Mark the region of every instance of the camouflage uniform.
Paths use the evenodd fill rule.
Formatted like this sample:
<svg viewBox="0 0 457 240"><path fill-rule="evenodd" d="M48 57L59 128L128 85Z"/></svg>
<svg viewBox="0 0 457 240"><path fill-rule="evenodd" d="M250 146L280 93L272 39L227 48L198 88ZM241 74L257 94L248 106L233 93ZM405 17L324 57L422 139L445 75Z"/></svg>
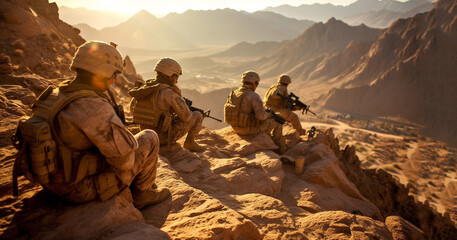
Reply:
<svg viewBox="0 0 457 240"><path fill-rule="evenodd" d="M66 183L63 168L52 176L50 184L44 184L47 189L73 203L81 203L96 199L106 200L113 196L123 189L129 186L136 190L145 191L153 187L156 174L159 147L157 134L150 130L144 130L134 136L125 127L114 111L112 106L108 100L102 97L84 97L73 101L57 114L55 125L56 133L62 140L65 146L72 150L72 177L76 177L82 157L92 156L92 162L96 162L95 173L88 173L79 181Z"/></svg>
<svg viewBox="0 0 457 240"><path fill-rule="evenodd" d="M300 134L304 131L302 128L298 115L293 112L289 108L287 110L288 100L283 98L276 93L278 93L284 96L288 96L289 94L287 90L287 86L280 83L278 83L270 87L270 88L266 93L264 99L264 103L265 107L270 108L275 112L279 113L282 117L286 119L286 121L292 124L293 128L297 130Z"/></svg>
<svg viewBox="0 0 457 240"><path fill-rule="evenodd" d="M176 86L179 76L182 75L182 68L176 60L169 58L162 58L157 63L154 69L156 72L156 78L147 82L146 84L139 88L134 88L128 92L137 101L132 101L131 109L133 110L133 118L134 122L140 124L141 129L153 129L158 133L161 146L172 144L182 137L187 134L183 147L192 151L201 151L205 149L197 143L194 138L199 134L203 120L203 113L196 111L190 111L190 110L181 94L181 90ZM165 148L160 148L164 151Z"/></svg>
<svg viewBox="0 0 457 240"><path fill-rule="evenodd" d="M154 104L157 111L149 113L152 115L158 115L153 118L159 118L161 114L170 114L175 116L168 131L161 128L161 126L155 126L148 124L140 124L141 129L152 129L156 131L159 137L161 145L166 145L169 143L173 143L185 135L188 134L187 138L195 138L201 129L203 118L202 112L192 111L191 112L180 93L180 89L175 85L170 86L166 84L160 83L158 84L162 86L157 86L156 91L158 91L156 97L153 91L147 100L151 106Z"/></svg>
<svg viewBox="0 0 457 240"><path fill-rule="evenodd" d="M259 95L252 90L249 86L244 84L243 86L238 89L234 91L234 95L241 99L240 107L239 112L245 114L249 114L258 121L258 124L247 126L231 125L237 134L244 135L249 135L258 133L263 132L267 132L272 138L275 143L282 149L284 144L282 136L282 125L278 123L271 117L271 113L266 112L264 108L261 100Z"/></svg>

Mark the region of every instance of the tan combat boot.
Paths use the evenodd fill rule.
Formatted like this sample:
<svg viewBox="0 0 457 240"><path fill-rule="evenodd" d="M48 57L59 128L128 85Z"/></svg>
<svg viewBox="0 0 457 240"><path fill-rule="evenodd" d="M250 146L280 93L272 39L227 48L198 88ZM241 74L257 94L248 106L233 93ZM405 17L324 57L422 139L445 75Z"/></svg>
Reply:
<svg viewBox="0 0 457 240"><path fill-rule="evenodd" d="M154 189L144 190L134 190L132 193L134 206L138 209L142 209L143 208L151 205L155 205L162 202L167 199L171 196L169 189L165 188L161 189L160 191L156 189L152 188Z"/></svg>
<svg viewBox="0 0 457 240"><path fill-rule="evenodd" d="M193 152L200 152L204 150L205 148L197 143L194 139L195 138L191 138L187 137L185 141L183 147Z"/></svg>

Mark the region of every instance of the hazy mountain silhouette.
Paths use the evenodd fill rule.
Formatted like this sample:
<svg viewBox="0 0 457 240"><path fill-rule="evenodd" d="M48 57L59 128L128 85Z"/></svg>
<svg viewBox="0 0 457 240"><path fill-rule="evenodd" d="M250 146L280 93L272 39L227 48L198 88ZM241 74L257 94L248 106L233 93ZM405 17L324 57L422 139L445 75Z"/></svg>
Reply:
<svg viewBox="0 0 457 240"><path fill-rule="evenodd" d="M198 11L190 10L180 14L172 13L160 19L143 10L125 22L114 27L105 28L96 33L90 30L86 33L86 28L82 28L82 35L86 38L91 39L95 37L107 41L113 41L123 46L128 46L133 42L136 48L159 49L170 49L189 48L197 46L203 46L206 44L234 44L243 41L257 42L258 41L280 41L294 38L302 32L312 24L310 21L287 18L281 15L269 12L260 12L250 13L228 9L219 9L208 11Z"/></svg>
<svg viewBox="0 0 457 240"><path fill-rule="evenodd" d="M301 32L313 23L309 21L291 19L275 13L267 12L259 12L249 13L242 11L238 11L231 9L218 9L216 10L200 11L190 10L180 14L173 13L164 17L163 21L174 27L187 37L195 42L206 44L224 43L234 43L242 41L247 41L254 42L264 40L274 41L291 39L295 37Z"/></svg>
<svg viewBox="0 0 457 240"><path fill-rule="evenodd" d="M104 28L99 31L92 31L95 29L90 29L90 32L86 32L87 28L81 29L81 35L88 39L96 39L109 42L111 41L125 47L144 48L148 49L167 48L189 48L194 47L186 37L174 28L145 10L142 10L133 16L125 22L113 27Z"/></svg>
<svg viewBox="0 0 457 240"><path fill-rule="evenodd" d="M351 16L343 19L346 22L351 25L355 25L364 24L371 27L378 28L385 28L395 21L400 18L406 18L411 17L418 13L426 12L433 8L433 4L428 2L427 2L408 11L404 12L400 12L393 10L384 9L372 11L358 15Z"/></svg>
<svg viewBox="0 0 457 240"><path fill-rule="evenodd" d="M428 3L431 5L430 1L424 0L411 0L407 2L402 2L391 0L359 0L347 6L343 6L330 4L317 4L307 5L305 4L295 7L288 5L283 5L276 7L269 7L263 10L278 13L288 17L291 17L299 19L306 19L314 21L327 21L329 18L334 17L338 19L344 19L374 11L378 11L384 9L389 11L402 12L407 12L423 4Z"/></svg>
<svg viewBox="0 0 457 240"><path fill-rule="evenodd" d="M82 7L76 8L72 8L64 6L60 6L59 9L59 15L62 20L72 25L81 24L87 24L94 28L99 29L103 28L117 25L125 21L133 15L131 14L124 14L117 12L112 11L90 10L86 8Z"/></svg>
<svg viewBox="0 0 457 240"><path fill-rule="evenodd" d="M377 116L383 116L400 117L425 126L428 133L457 145L457 130L455 126L457 119L457 113L455 109L457 87L456 80L457 72L456 61L457 51L455 47L457 43L457 0L442 0L436 2L434 9L429 12L417 15L411 18L397 21L382 33L355 69L351 72L341 74L338 78L345 82L345 88L332 90L325 102L326 106L342 110Z"/></svg>
<svg viewBox="0 0 457 240"><path fill-rule="evenodd" d="M273 77L279 74L287 72L294 72L294 76L299 76L303 77L313 71L316 67L323 59L341 51L345 49L350 42L369 42L374 41L379 34L381 30L369 28L363 25L354 27L333 18L326 23L317 23L308 29L301 35L287 44L271 56L263 58L255 64L255 68L262 70L264 77Z"/></svg>

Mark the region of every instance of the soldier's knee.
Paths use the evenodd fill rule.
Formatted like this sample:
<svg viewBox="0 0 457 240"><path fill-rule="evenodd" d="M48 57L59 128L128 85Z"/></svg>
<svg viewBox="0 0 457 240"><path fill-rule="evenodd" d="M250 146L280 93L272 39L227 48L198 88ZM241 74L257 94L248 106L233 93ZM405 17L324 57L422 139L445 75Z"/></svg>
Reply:
<svg viewBox="0 0 457 240"><path fill-rule="evenodd" d="M193 111L192 114L192 119L196 120L195 121L195 122L199 122L203 120L203 118L204 118L202 113L198 111Z"/></svg>
<svg viewBox="0 0 457 240"><path fill-rule="evenodd" d="M139 146L150 146L151 149L159 145L159 138L156 132L150 129L145 129L135 135L136 140L137 139Z"/></svg>

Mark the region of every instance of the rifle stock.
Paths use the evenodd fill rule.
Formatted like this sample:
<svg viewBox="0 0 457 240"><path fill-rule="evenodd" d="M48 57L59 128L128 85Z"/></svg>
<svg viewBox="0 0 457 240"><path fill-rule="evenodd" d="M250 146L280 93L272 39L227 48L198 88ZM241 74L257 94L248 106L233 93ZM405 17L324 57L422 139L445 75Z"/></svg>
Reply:
<svg viewBox="0 0 457 240"><path fill-rule="evenodd" d="M271 113L274 120L282 125L286 122L285 117L284 119L281 115L274 113L274 111L273 110L268 108L267 110L266 108L266 111Z"/></svg>

